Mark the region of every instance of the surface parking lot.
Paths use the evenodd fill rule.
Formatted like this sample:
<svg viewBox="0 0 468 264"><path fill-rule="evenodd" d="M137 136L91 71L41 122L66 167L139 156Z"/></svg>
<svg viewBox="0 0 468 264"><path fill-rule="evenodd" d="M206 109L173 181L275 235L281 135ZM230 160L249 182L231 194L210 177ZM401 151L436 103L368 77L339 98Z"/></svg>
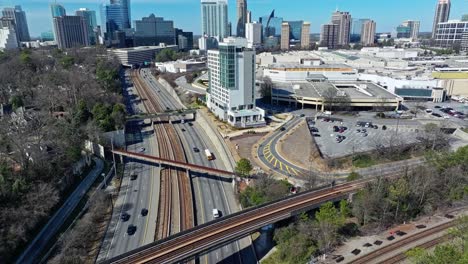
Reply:
<svg viewBox="0 0 468 264"><path fill-rule="evenodd" d="M408 144L416 142L417 133L408 131L404 129L399 129L398 134L395 129L391 129L383 130L381 125L377 123L370 124L378 126L377 129L369 127L370 128L361 127L356 126L356 122L344 121L327 122L322 119L319 119L313 124L309 122L309 128L311 130L316 142L322 153L325 157L337 158L362 152L366 152L374 149L378 146L388 146L391 144ZM341 129L342 133L334 131L334 126L348 128L345 130ZM338 136L342 136L340 140L336 140ZM311 128L311 127L317 128L315 130ZM364 128L366 132L362 132Z"/></svg>

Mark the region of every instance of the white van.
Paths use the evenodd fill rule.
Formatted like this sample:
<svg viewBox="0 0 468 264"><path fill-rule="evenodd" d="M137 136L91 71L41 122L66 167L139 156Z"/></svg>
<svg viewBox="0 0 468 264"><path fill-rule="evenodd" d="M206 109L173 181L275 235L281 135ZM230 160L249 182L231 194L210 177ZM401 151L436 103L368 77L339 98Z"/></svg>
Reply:
<svg viewBox="0 0 468 264"><path fill-rule="evenodd" d="M215 219L220 217L220 211L217 209L213 209L213 218Z"/></svg>

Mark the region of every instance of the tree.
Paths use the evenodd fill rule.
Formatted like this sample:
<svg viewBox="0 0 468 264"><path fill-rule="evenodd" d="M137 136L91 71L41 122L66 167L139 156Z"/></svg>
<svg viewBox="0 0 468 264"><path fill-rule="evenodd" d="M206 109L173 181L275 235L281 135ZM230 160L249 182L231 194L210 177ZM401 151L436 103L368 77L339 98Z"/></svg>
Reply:
<svg viewBox="0 0 468 264"><path fill-rule="evenodd" d="M347 182L349 182L357 180L361 178L361 175L358 173L354 171L352 171L347 177Z"/></svg>
<svg viewBox="0 0 468 264"><path fill-rule="evenodd" d="M166 48L159 52L156 56L156 60L157 62L161 62L174 61L178 59L181 55L174 51L174 50Z"/></svg>
<svg viewBox="0 0 468 264"><path fill-rule="evenodd" d="M244 177L248 177L253 168L251 164L250 160L243 158L239 160L236 165L235 171L239 176Z"/></svg>
<svg viewBox="0 0 468 264"><path fill-rule="evenodd" d="M260 88L260 94L262 98L265 102L269 102L271 99L273 84L273 83L270 77L266 76L267 77L263 77L262 82Z"/></svg>
<svg viewBox="0 0 468 264"><path fill-rule="evenodd" d="M322 94L324 106L325 110L333 111L340 110L347 110L351 105L351 100L349 96L349 95L342 91L341 91L334 87L328 87Z"/></svg>
<svg viewBox="0 0 468 264"><path fill-rule="evenodd" d="M318 237L317 241L319 246L320 251L325 253L329 252L332 248L339 240L338 231L344 224L344 219L339 212L335 207L332 202L327 202L320 207L319 211L315 214Z"/></svg>
<svg viewBox="0 0 468 264"><path fill-rule="evenodd" d="M20 107L23 107L24 105L23 99L20 96L16 95L11 98L11 103L14 110L15 108L15 110Z"/></svg>

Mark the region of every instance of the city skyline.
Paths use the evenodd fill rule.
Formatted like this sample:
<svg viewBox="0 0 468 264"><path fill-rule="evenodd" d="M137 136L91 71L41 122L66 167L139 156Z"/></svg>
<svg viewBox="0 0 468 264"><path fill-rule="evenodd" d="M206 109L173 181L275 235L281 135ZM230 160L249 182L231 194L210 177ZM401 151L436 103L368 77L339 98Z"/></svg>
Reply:
<svg viewBox="0 0 468 264"><path fill-rule="evenodd" d="M276 9L277 16L282 17L286 20L302 20L311 22L311 33L319 33L321 25L329 22L330 14L337 10L350 12L353 18L371 18L377 22L377 32L391 32L403 20L421 20L421 32L431 32L436 1L418 0L409 3L403 0L398 0L382 3L373 1L351 0L345 2L341 0L317 1L297 0L295 6L278 0L249 0L249 9L252 13L252 20L257 21L260 16L268 15L272 9ZM174 21L176 27L192 32L196 35L201 35L201 16L199 0L132 0L131 5L131 12L132 21L147 16L152 13ZM17 0L5 0L0 2L0 8L9 7L16 5L21 5L27 16L31 36L38 37L41 33L52 29L52 20L50 12L50 5L54 1L40 0L30 0L26 2ZM65 7L68 13L73 13L80 8L88 8L96 11L100 22L99 4L106 1L88 0L81 1L75 0L56 1ZM452 0L452 10L450 19L459 19L463 14L468 13L468 7L466 7L465 0ZM236 0L229 0L229 20L235 26L237 21ZM395 11L393 16L383 17L379 10ZM408 8L399 8L403 5ZM417 9L417 14L413 11Z"/></svg>

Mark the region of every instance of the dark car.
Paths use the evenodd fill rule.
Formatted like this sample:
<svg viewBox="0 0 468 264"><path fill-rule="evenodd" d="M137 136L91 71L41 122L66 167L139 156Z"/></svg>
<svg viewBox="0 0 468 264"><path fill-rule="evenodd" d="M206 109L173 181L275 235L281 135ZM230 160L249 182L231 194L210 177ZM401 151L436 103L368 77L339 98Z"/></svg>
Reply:
<svg viewBox="0 0 468 264"><path fill-rule="evenodd" d="M186 130L182 128L181 130L182 132L186 132Z"/></svg>
<svg viewBox="0 0 468 264"><path fill-rule="evenodd" d="M137 227L133 225L129 225L127 229L127 233L128 235L132 235L135 234L135 233L137 229Z"/></svg>
<svg viewBox="0 0 468 264"><path fill-rule="evenodd" d="M442 107L437 105L433 108L439 109Z"/></svg>
<svg viewBox="0 0 468 264"><path fill-rule="evenodd" d="M132 181L137 179L137 175L136 174L132 174L130 177L130 178Z"/></svg>
<svg viewBox="0 0 468 264"><path fill-rule="evenodd" d="M280 130L281 131L285 131L287 129L285 127L281 127Z"/></svg>
<svg viewBox="0 0 468 264"><path fill-rule="evenodd" d="M193 151L197 153L201 151L196 147L193 147Z"/></svg>
<svg viewBox="0 0 468 264"><path fill-rule="evenodd" d="M305 117L305 114L301 114L300 117Z"/></svg>
<svg viewBox="0 0 468 264"><path fill-rule="evenodd" d="M130 216L129 214L124 212L123 214L122 212L121 219L121 220L125 222L129 220Z"/></svg>
<svg viewBox="0 0 468 264"><path fill-rule="evenodd" d="M432 116L438 117L442 117L440 114L436 113L432 113Z"/></svg>
<svg viewBox="0 0 468 264"><path fill-rule="evenodd" d="M148 209L144 208L141 210L141 215L144 216L146 216L148 213Z"/></svg>
<svg viewBox="0 0 468 264"><path fill-rule="evenodd" d="M188 123L189 126L193 126L193 124L192 123Z"/></svg>

